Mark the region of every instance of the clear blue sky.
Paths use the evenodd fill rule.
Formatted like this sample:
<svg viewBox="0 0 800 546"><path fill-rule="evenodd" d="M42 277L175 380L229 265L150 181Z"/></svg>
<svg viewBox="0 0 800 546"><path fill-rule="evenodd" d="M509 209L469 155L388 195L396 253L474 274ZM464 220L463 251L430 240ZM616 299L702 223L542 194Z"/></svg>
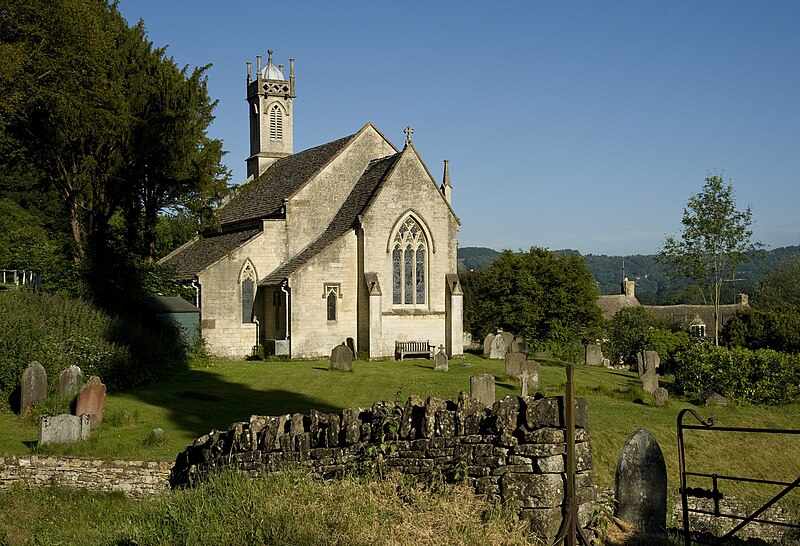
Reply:
<svg viewBox="0 0 800 546"><path fill-rule="evenodd" d="M709 172L720 172L733 183L739 208L753 207L754 237L772 248L800 243L800 1L544 2L301 2L225 2L202 0L120 0L119 8L131 24L142 18L155 45L164 46L180 65L214 65L208 72L209 93L219 101L211 136L223 140L235 184L245 179L245 158L249 152L244 63L273 48L276 65L295 57L296 87L294 145L296 152L352 133L370 121L401 148L406 124L414 127L413 141L433 175L441 181L443 159L450 159L454 208L462 222L459 246L526 249L532 246L616 255L658 252L667 234L679 233L682 209Z"/></svg>

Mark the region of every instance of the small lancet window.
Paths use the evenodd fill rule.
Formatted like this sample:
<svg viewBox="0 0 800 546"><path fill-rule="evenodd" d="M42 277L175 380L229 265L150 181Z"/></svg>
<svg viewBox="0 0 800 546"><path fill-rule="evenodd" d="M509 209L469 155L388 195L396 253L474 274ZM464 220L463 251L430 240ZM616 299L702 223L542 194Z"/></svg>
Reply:
<svg viewBox="0 0 800 546"><path fill-rule="evenodd" d="M427 242L423 231L419 225L413 218L409 217L403 222L394 238L392 255L393 293L393 305L424 305L426 301L427 285L426 281L427 261Z"/></svg>
<svg viewBox="0 0 800 546"><path fill-rule="evenodd" d="M338 300L340 297L340 285L336 284L329 284L325 286L326 312L326 317L328 321L336 321L338 318Z"/></svg>
<svg viewBox="0 0 800 546"><path fill-rule="evenodd" d="M252 266L249 262L242 271L241 280L241 292L242 314L242 323L249 323L252 321L256 291L256 275Z"/></svg>
<svg viewBox="0 0 800 546"><path fill-rule="evenodd" d="M269 110L269 122L270 140L283 140L283 115L280 107L276 104Z"/></svg>

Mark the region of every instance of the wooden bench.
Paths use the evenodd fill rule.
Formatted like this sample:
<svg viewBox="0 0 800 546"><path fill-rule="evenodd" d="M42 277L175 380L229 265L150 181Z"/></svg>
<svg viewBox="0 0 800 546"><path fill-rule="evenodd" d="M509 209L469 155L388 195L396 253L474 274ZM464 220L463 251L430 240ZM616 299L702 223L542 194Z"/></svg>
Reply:
<svg viewBox="0 0 800 546"><path fill-rule="evenodd" d="M424 356L427 358L431 358L435 347L427 341L396 341L395 348L395 358L402 361L406 355L413 355Z"/></svg>

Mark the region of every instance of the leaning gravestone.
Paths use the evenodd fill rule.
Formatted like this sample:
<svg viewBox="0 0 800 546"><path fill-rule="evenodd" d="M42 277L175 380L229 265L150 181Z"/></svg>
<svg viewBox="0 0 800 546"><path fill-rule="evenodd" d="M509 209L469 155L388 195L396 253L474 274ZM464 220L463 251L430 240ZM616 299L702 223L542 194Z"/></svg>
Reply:
<svg viewBox="0 0 800 546"><path fill-rule="evenodd" d="M510 352L505 355L505 366L504 370L507 377L517 377L521 372L526 359L526 354Z"/></svg>
<svg viewBox="0 0 800 546"><path fill-rule="evenodd" d="M603 357L602 353L601 346L597 344L587 344L585 347L585 362L587 365L594 366L603 365Z"/></svg>
<svg viewBox="0 0 800 546"><path fill-rule="evenodd" d="M349 336L346 340L346 344L347 346L351 351L355 359L356 351L355 342L353 338Z"/></svg>
<svg viewBox="0 0 800 546"><path fill-rule="evenodd" d="M656 372L660 366L660 357L656 351L646 350L648 351L639 351L637 354L637 370L640 377L649 371Z"/></svg>
<svg viewBox="0 0 800 546"><path fill-rule="evenodd" d="M88 439L90 431L90 415L86 414L75 416L68 414L61 414L52 416L41 416L39 426L39 434L38 445L74 443L75 442Z"/></svg>
<svg viewBox="0 0 800 546"><path fill-rule="evenodd" d="M104 406L106 395L106 387L97 376L92 376L87 383L83 386L78 394L75 413L78 417L89 413L93 427L98 425L102 422Z"/></svg>
<svg viewBox="0 0 800 546"><path fill-rule="evenodd" d="M653 397L654 395L654 402L657 407L661 407L665 406L667 402L669 397L668 392L664 387L658 387L654 392Z"/></svg>
<svg viewBox="0 0 800 546"><path fill-rule="evenodd" d="M83 385L84 381L83 373L79 367L75 365L71 365L60 372L58 379L59 381L59 393L63 396L71 397L76 395L80 390Z"/></svg>
<svg viewBox="0 0 800 546"><path fill-rule="evenodd" d="M48 388L46 371L42 365L36 361L32 361L23 372L21 380L21 398L20 413L24 416L33 407L39 404L46 397Z"/></svg>
<svg viewBox="0 0 800 546"><path fill-rule="evenodd" d="M490 406L494 404L495 400L495 379L493 375L489 374L478 374L470 377L470 397L486 406Z"/></svg>
<svg viewBox="0 0 800 546"><path fill-rule="evenodd" d="M349 347L343 344L335 347L331 352L331 360L330 369L338 371L347 372L352 371L353 353Z"/></svg>
<svg viewBox="0 0 800 546"><path fill-rule="evenodd" d="M642 382L643 390L649 394L653 395L659 387L659 376L654 369L646 371L640 378Z"/></svg>
<svg viewBox="0 0 800 546"><path fill-rule="evenodd" d="M491 345L496 335L489 333L485 338L483 344L483 354L484 358L489 358L491 350Z"/></svg>
<svg viewBox="0 0 800 546"><path fill-rule="evenodd" d="M639 531L650 534L666 534L666 500L667 480L665 460L657 442L650 432L644 429L639 429L629 436L620 454L616 470L615 495L617 501L616 516L622 520L636 526Z"/></svg>
<svg viewBox="0 0 800 546"><path fill-rule="evenodd" d="M437 353L434 358L435 364L434 370L439 371L449 371L448 358L446 352L444 351L444 347L440 347Z"/></svg>
<svg viewBox="0 0 800 546"><path fill-rule="evenodd" d="M509 347L506 341L505 336L499 334L494 337L491 343L488 359L504 359L508 351Z"/></svg>

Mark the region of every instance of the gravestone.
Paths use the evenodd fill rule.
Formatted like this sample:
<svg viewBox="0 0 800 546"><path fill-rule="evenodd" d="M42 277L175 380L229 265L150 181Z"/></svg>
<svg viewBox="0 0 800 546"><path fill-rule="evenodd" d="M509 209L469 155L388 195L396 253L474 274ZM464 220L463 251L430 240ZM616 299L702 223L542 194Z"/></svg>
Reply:
<svg viewBox="0 0 800 546"><path fill-rule="evenodd" d="M592 366L596 366L603 365L604 361L600 345L596 344L587 344L585 347L585 364Z"/></svg>
<svg viewBox="0 0 800 546"><path fill-rule="evenodd" d="M488 359L504 359L508 351L509 347L506 341L505 336L499 334L494 337L491 343Z"/></svg>
<svg viewBox="0 0 800 546"><path fill-rule="evenodd" d="M669 397L668 392L664 387L658 387L655 391L653 396L654 396L655 405L658 407L662 407L666 405Z"/></svg>
<svg viewBox="0 0 800 546"><path fill-rule="evenodd" d="M507 377L517 377L522 372L523 366L526 360L526 354L510 352L505 355L505 366L504 370Z"/></svg>
<svg viewBox="0 0 800 546"><path fill-rule="evenodd" d="M470 377L470 397L486 406L490 406L494 404L495 400L495 379L493 375L489 374L478 374Z"/></svg>
<svg viewBox="0 0 800 546"><path fill-rule="evenodd" d="M355 343L354 338L350 337L349 336L346 340L346 344L347 346L351 351L355 359L356 352Z"/></svg>
<svg viewBox="0 0 800 546"><path fill-rule="evenodd" d="M529 348L528 342L525 338L517 336L512 339L511 347L510 352L515 353L521 353L527 355Z"/></svg>
<svg viewBox="0 0 800 546"><path fill-rule="evenodd" d="M527 373L529 377L528 386L529 390L538 391L540 387L540 371L541 365L538 361L532 360L527 360L522 364L521 373Z"/></svg>
<svg viewBox="0 0 800 546"><path fill-rule="evenodd" d="M59 392L62 396L71 397L76 395L80 390L84 383L83 371L77 365L71 365L60 372L58 379L59 383Z"/></svg>
<svg viewBox="0 0 800 546"><path fill-rule="evenodd" d="M89 438L91 420L89 415L74 416L69 414L61 414L52 416L41 416L39 424L39 430L38 445L74 443L75 442L85 440Z"/></svg>
<svg viewBox="0 0 800 546"><path fill-rule="evenodd" d="M659 387L659 375L653 370L647 370L641 377L642 384L644 391L652 395L654 394Z"/></svg>
<svg viewBox="0 0 800 546"><path fill-rule="evenodd" d="M24 416L33 407L39 404L46 397L48 388L46 371L42 365L36 361L32 361L24 371L21 380L21 398L20 413Z"/></svg>
<svg viewBox="0 0 800 546"><path fill-rule="evenodd" d="M636 526L639 531L651 534L666 534L666 502L667 482L666 467L663 454L657 442L650 432L644 429L639 429L629 436L621 452L616 469L615 496L617 501L616 516L620 519Z"/></svg>
<svg viewBox="0 0 800 546"><path fill-rule="evenodd" d="M660 358L657 352L648 350L649 351L639 351L637 354L637 370L640 377L651 370L655 373L660 366Z"/></svg>
<svg viewBox="0 0 800 546"><path fill-rule="evenodd" d="M92 376L86 384L81 389L78 394L75 413L78 416L89 414L93 426L99 425L102 421L104 406L106 395L106 387L97 376Z"/></svg>
<svg viewBox="0 0 800 546"><path fill-rule="evenodd" d="M348 372L352 372L353 353L348 346L343 344L335 347L331 352L331 360L330 369L335 371Z"/></svg>
<svg viewBox="0 0 800 546"><path fill-rule="evenodd" d="M500 331L497 335L502 336L504 340L506 345L507 351L510 351L511 349L514 338L514 335L509 332Z"/></svg>
<svg viewBox="0 0 800 546"><path fill-rule="evenodd" d="M491 345L496 335L489 333L485 338L483 344L483 354L484 358L489 358L491 350Z"/></svg>
<svg viewBox="0 0 800 546"><path fill-rule="evenodd" d="M434 370L439 371L449 371L448 358L443 346L440 346L438 351L434 358L435 362Z"/></svg>
<svg viewBox="0 0 800 546"><path fill-rule="evenodd" d="M729 405L729 400L725 397L711 389L707 389L698 396L698 403L706 406L711 405L716 405L725 406Z"/></svg>
<svg viewBox="0 0 800 546"><path fill-rule="evenodd" d="M521 391L520 396L525 397L529 396L529 390L532 377L531 376L531 372L526 369L519 374Z"/></svg>
<svg viewBox="0 0 800 546"><path fill-rule="evenodd" d="M152 429L148 435L146 440L146 444L151 446L158 445L162 445L165 440L165 432L161 427Z"/></svg>

